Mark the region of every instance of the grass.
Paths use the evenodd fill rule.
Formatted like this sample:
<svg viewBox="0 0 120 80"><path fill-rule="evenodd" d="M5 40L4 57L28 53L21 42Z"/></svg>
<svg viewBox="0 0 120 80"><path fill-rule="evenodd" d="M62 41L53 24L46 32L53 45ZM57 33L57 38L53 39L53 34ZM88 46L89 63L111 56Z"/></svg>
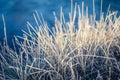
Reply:
<svg viewBox="0 0 120 80"><path fill-rule="evenodd" d="M120 49L120 17L117 17L117 12L112 12L108 10L108 12L104 18L102 10L100 13L100 20L96 20L95 11L93 6L93 13L94 14L89 17L88 16L88 9L86 6L86 11L84 11L84 3L82 3L82 10L80 10L80 6L76 4L73 10L73 5L69 14L69 21L66 21L61 7L60 18L59 20L54 12L55 19L55 23L53 29L49 29L47 22L43 21L45 20L39 16L37 12L33 14L35 21L37 25L36 29L31 23L27 22L28 30L27 32L23 30L23 37L17 36L15 36L15 40L13 42L14 49L11 49L7 44L7 37L5 33L5 40L2 44L1 42L0 50L1 48L0 55L0 79L3 80L85 80L100 79L100 80L104 79L109 80L116 79L116 80L120 79L120 59L119 61ZM5 25L4 16L3 18L4 25ZM6 34L6 30L4 27L4 31ZM23 41L20 40L22 39Z"/></svg>

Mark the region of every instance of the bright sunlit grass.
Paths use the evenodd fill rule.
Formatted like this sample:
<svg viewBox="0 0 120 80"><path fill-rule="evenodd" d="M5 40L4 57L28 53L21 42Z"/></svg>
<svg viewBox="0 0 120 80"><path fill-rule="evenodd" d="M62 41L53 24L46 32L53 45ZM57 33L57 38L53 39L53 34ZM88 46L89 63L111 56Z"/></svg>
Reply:
<svg viewBox="0 0 120 80"><path fill-rule="evenodd" d="M23 31L24 35L23 37L17 36L15 36L15 41L13 41L14 49L11 49L7 44L7 38L6 34L5 35L5 41L0 47L1 51L0 52L0 79L3 80L84 80L93 79L97 80L98 79L102 80L103 79L105 80L120 79L120 62L119 58L120 52L120 17L117 17L117 12L110 12L109 10L106 16L107 17L103 17L103 13L101 10L100 20L96 20L95 11L93 6L93 12L94 14L92 16L88 17L88 9L86 6L86 11L84 11L84 3L82 3L82 10L80 10L80 6L76 4L74 8L74 10L72 4L71 7L71 11L69 14L69 21L66 21L61 7L60 18L59 20L54 12L55 19L55 23L53 28L49 30L49 27L42 17L42 20L36 11L33 15L38 28L37 29L27 21L28 31ZM18 48L18 50L16 50L16 49L16 44ZM22 41L18 40L20 39L24 40ZM3 20L5 24L4 17L3 19ZM4 31L6 33L6 28Z"/></svg>

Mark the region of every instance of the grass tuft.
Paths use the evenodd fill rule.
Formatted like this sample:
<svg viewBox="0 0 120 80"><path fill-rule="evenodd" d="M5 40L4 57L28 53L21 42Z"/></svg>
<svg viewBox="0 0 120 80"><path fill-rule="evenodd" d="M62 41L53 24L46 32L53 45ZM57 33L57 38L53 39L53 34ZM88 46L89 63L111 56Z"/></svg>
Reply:
<svg viewBox="0 0 120 80"><path fill-rule="evenodd" d="M0 50L1 48L0 55L0 79L3 80L78 80L93 79L100 80L104 79L108 80L113 79L115 80L120 79L120 58L119 60L120 54L120 17L117 17L117 12L112 12L108 11L107 17L103 17L103 12L101 12L100 19L101 20L96 20L95 13L95 11L91 17L88 17L88 8L86 8L86 13L84 10L84 3L82 3L82 11L80 11L80 7L76 3L75 7L71 6L71 11L69 14L69 21L66 21L63 13L61 8L60 16L59 20L54 12L55 18L54 27L50 30L47 24L42 17L40 20L40 17L36 11L33 15L38 28L36 29L31 23L27 22L28 31L23 31L24 35L23 37L17 36L15 36L15 40L13 41L14 49L11 49L7 44L7 38L5 33L5 42L2 43L4 44L0 44ZM6 29L4 29L4 30L6 34ZM5 24L4 17L3 19L3 20ZM16 44L17 46L19 48L16 48ZM19 40L22 39L23 41Z"/></svg>

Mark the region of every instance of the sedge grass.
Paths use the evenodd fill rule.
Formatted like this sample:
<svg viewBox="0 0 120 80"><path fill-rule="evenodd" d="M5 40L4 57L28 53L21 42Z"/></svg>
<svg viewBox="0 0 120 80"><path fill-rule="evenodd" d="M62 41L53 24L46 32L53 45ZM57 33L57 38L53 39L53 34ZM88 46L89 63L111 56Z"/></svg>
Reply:
<svg viewBox="0 0 120 80"><path fill-rule="evenodd" d="M114 79L120 79L120 62L118 58L117 58L120 54L120 21L120 17L117 17L117 12L114 12L108 11L106 17L103 17L103 13L101 10L100 20L96 20L95 13L94 11L92 17L88 17L88 9L86 6L86 13L84 13L84 3L82 3L82 10L80 10L80 6L76 4L73 10L73 5L69 14L69 21L66 21L61 7L60 18L59 20L54 12L55 19L55 23L53 29L49 29L47 22L44 21L43 17L41 18L37 12L33 14L35 21L37 25L37 29L32 25L28 22L27 21L28 30L27 32L23 30L24 35L23 37L17 36L15 36L15 41L13 42L14 46L14 49L10 49L10 48L7 44L7 37L5 33L5 40L4 44L1 44L0 61L1 68L0 73L0 79L3 80L57 80L75 80L96 79L109 79L107 80ZM17 52L15 45L19 47ZM4 29L4 30L6 34L6 29ZM24 40L22 41L18 40L20 39ZM5 22L4 19L3 17L3 21ZM77 22L76 24L76 20L77 18ZM114 55L118 54L118 56Z"/></svg>

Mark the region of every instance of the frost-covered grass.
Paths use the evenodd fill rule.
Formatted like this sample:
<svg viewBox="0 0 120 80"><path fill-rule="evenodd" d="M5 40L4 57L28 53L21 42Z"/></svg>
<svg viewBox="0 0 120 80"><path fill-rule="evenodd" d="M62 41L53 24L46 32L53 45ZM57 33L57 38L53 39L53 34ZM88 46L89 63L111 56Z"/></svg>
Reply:
<svg viewBox="0 0 120 80"><path fill-rule="evenodd" d="M106 17L103 17L103 14L101 10L100 20L96 20L95 11L93 6L93 13L94 14L89 17L88 16L88 9L86 6L86 11L84 11L84 2L82 5L82 9L81 11L79 5L75 5L74 10L72 4L71 11L69 14L69 21L66 21L63 13L61 8L60 16L59 20L54 12L55 19L55 23L53 28L51 29L50 30L48 26L44 19L39 16L37 12L33 14L35 21L37 25L37 29L27 21L28 31L23 31L24 35L23 37L17 36L15 36L15 40L13 41L14 49L11 49L7 44L7 37L5 33L5 41L1 44L0 49L1 49L0 54L0 80L94 80L92 79L99 80L116 80L120 79L120 58L119 60L120 54L120 17L117 17L117 12L111 12L108 10ZM6 29L4 29L4 30L6 34ZM5 24L4 17L3 19L3 20ZM19 40L22 39L23 41Z"/></svg>

